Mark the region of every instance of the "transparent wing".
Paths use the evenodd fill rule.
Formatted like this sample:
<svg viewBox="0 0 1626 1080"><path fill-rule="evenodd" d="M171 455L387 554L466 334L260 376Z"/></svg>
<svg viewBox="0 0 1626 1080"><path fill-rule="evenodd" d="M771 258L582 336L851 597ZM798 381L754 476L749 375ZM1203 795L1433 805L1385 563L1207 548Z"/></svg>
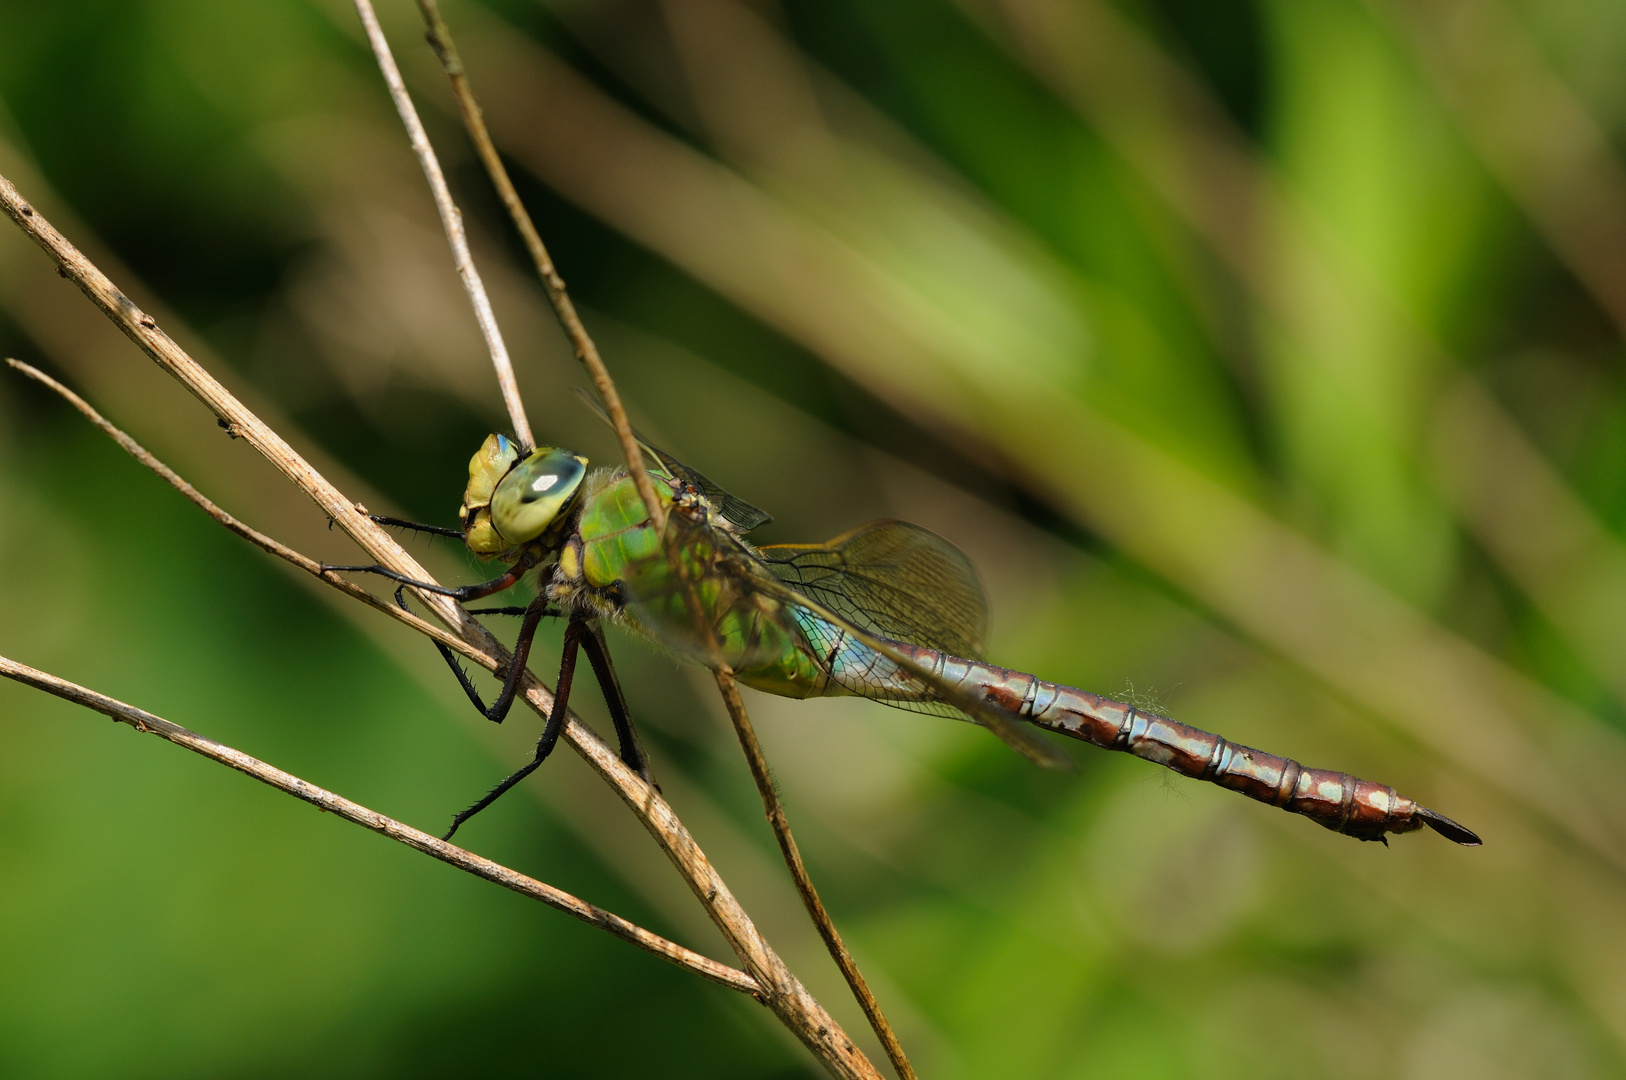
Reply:
<svg viewBox="0 0 1626 1080"><path fill-rule="evenodd" d="M727 666L738 672L762 669L811 663L829 682L849 693L906 710L970 720L985 727L1025 757L1046 768L1070 768L1071 760L1009 716L941 674L942 652L936 651L939 668L901 651L898 645L779 579L773 568L730 533L675 507L667 522L679 561L674 567L663 554L650 557L624 577L630 606L639 625L675 648L712 667ZM890 616L865 615L872 626Z"/></svg>
<svg viewBox="0 0 1626 1080"><path fill-rule="evenodd" d="M745 533L772 520L769 514L731 494L701 474L662 451L643 442L640 436L640 445L654 455L668 474L685 481L705 494L722 516L734 526L738 532Z"/></svg>
<svg viewBox="0 0 1626 1080"><path fill-rule="evenodd" d="M921 527L894 519L867 524L823 544L763 546L756 551L779 579L864 630L891 640L913 643L968 659L983 659L987 621L986 601L977 573L965 555L945 539Z"/></svg>
<svg viewBox="0 0 1626 1080"><path fill-rule="evenodd" d="M722 516L742 534L772 520L769 514L733 495L701 474L648 442L637 430L633 428L633 434L640 447L651 460L651 464L670 476L684 481L705 495ZM614 427L609 417L597 400L582 388L576 387L576 394L608 426Z"/></svg>

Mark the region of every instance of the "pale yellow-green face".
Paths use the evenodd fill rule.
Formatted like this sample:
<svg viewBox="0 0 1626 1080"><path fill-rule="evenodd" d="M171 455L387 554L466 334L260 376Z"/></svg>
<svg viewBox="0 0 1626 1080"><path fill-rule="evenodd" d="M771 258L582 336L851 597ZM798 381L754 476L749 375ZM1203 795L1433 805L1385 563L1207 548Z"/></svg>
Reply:
<svg viewBox="0 0 1626 1080"><path fill-rule="evenodd" d="M580 486L585 475L587 459L562 448L540 447L521 460L517 446L504 436L490 434L470 461L468 484L460 514L468 547L480 555L499 555L537 539L549 527Z"/></svg>

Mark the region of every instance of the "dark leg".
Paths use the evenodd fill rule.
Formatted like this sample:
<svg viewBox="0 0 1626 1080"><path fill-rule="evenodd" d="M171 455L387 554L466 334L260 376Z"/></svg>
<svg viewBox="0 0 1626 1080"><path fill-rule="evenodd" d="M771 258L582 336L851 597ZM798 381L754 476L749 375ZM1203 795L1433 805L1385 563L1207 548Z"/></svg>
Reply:
<svg viewBox="0 0 1626 1080"><path fill-rule="evenodd" d="M449 648L439 641L433 641L434 645L454 674L469 700L480 713L485 714L486 707L455 654ZM397 605L404 610L410 610L404 595L406 585L401 585L396 589L394 594Z"/></svg>
<svg viewBox="0 0 1626 1080"><path fill-rule="evenodd" d="M526 667L534 636L543 617L552 613L544 596L540 595L526 609L502 690L490 708L482 711L489 721L501 723L512 705L520 678ZM573 654L574 646L569 643L570 631L568 626L566 651ZM575 659L572 654L572 668Z"/></svg>
<svg viewBox="0 0 1626 1080"><path fill-rule="evenodd" d="M415 580L380 565L340 565L322 564L321 571L374 573L420 590L450 597L460 602L480 599L511 587L530 569L530 563L522 559L503 574L486 582L452 588Z"/></svg>
<svg viewBox="0 0 1626 1080"><path fill-rule="evenodd" d="M470 614L487 614L517 616L523 616L528 609L524 606L503 606L505 607L475 608L468 609Z"/></svg>
<svg viewBox="0 0 1626 1080"><path fill-rule="evenodd" d="M617 732L622 762L637 773L656 790L661 790L653 779L648 764L648 759L632 721L626 701L611 662L610 656L599 625L595 622L588 626L582 637L582 643L600 686Z"/></svg>
<svg viewBox="0 0 1626 1080"><path fill-rule="evenodd" d="M469 700L482 715L496 723L502 722L513 701L520 672L524 670L535 632L542 617L556 617L560 613L547 607L546 601L540 596L526 608L498 609L504 613L521 614L527 616L514 649L514 654L499 697L488 710L454 653L439 641L433 643L453 672ZM404 584L395 591L396 603L405 610L409 608L404 598Z"/></svg>
<svg viewBox="0 0 1626 1080"><path fill-rule="evenodd" d="M461 530L415 522L408 520L382 515L369 515L370 519L377 524L389 527L402 528L420 532L462 540L465 536Z"/></svg>
<svg viewBox="0 0 1626 1080"><path fill-rule="evenodd" d="M573 615L567 626L564 638L559 677L556 686L554 702L532 761L509 776L478 802L455 816L451 827L442 839L448 841L462 824L491 804L542 764L556 744L566 716L576 662L578 648L585 624L580 616ZM516 662L520 658L516 648Z"/></svg>

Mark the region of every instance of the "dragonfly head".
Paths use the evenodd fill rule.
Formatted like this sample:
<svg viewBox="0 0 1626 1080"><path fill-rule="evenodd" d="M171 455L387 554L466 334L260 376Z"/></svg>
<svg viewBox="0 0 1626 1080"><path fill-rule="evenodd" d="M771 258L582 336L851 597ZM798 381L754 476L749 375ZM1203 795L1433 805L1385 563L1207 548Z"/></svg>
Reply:
<svg viewBox="0 0 1626 1080"><path fill-rule="evenodd" d="M539 539L576 494L585 475L587 459L563 448L541 447L521 459L517 444L502 435L489 435L470 461L468 485L459 515L468 548L481 555L499 555Z"/></svg>

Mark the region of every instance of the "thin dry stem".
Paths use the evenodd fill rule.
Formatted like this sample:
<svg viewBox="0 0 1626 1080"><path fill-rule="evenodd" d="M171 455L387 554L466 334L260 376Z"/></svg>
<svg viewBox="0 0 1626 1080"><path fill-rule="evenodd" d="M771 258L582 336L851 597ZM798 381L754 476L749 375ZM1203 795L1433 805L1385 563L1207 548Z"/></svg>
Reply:
<svg viewBox="0 0 1626 1080"><path fill-rule="evenodd" d="M419 118L369 0L353 0L380 69L428 183L454 255L455 265L472 305L491 358L516 437L527 451L537 446L518 389L512 364L487 294L473 260L460 214L452 199L445 177Z"/></svg>
<svg viewBox="0 0 1626 1080"><path fill-rule="evenodd" d="M655 492L644 461L613 380L575 308L565 284L494 146L453 37L434 0L417 0L427 29L426 37L448 77L466 129L492 183L526 245L549 300L580 361L588 371L620 443L624 458L654 530L666 540L668 559L676 564L679 558L665 532L665 510ZM915 1075L891 1026L880 1009L817 894L799 854L786 817L767 778L767 765L730 675L718 673L720 689L728 681L723 697L745 744L749 736L747 752L773 828L796 886L815 924L901 1078L915 1080ZM377 53L382 36L369 23L369 33ZM356 0L359 11L368 0ZM424 152L432 157L433 151L425 144Z"/></svg>
<svg viewBox="0 0 1626 1080"><path fill-rule="evenodd" d="M761 989L751 976L688 950L603 909L354 804L238 752L112 699L0 657L0 673L100 711L244 772L271 785L408 844L450 864L556 907L715 981L757 996ZM5 363L60 395L119 445L227 529L328 584L479 661L481 657L460 640L395 605L388 604L293 549L247 525L217 505L66 386L28 364L8 357ZM354 807L355 814L335 806Z"/></svg>
<svg viewBox="0 0 1626 1080"><path fill-rule="evenodd" d="M918 1080L901 1044L824 906L801 857L764 755L731 673L725 670L715 670L715 678L763 803L765 813L778 841L783 857L805 906L894 1067L900 1080Z"/></svg>
<svg viewBox="0 0 1626 1080"><path fill-rule="evenodd" d="M760 998L834 1075L855 1078L879 1077L879 1073L773 951L671 807L617 756L614 750L574 716L567 716L562 737L616 792L639 819L681 874L761 990ZM72 281L142 350L204 403L232 433L245 440L292 481L378 563L412 580L431 582L430 576L407 552L295 452L290 445L203 369L27 202L6 177L0 176L0 208L56 262L61 273ZM465 642L465 649L481 653L479 662L489 670L506 667L510 654L476 621L446 597L419 590L420 600ZM520 691L529 707L544 719L552 708L552 695L528 672L521 676Z"/></svg>
<svg viewBox="0 0 1626 1080"><path fill-rule="evenodd" d="M713 672L721 696L736 731L764 805L764 809L794 883L815 926L902 1080L915 1080L915 1074L900 1043L820 899L803 862L761 748L729 667L722 662L714 624L709 620L698 593L695 566L681 556L675 532L663 533L665 555L669 569L680 588L698 640L703 644L706 656L715 658ZM685 508L676 508L678 515L690 512Z"/></svg>
<svg viewBox="0 0 1626 1080"><path fill-rule="evenodd" d="M563 281L517 192L487 130L481 108L475 98L450 31L440 14L435 0L417 0L427 28L427 39L449 77L466 129L491 180L530 253L549 300L580 362L584 365L609 416L637 491L658 534L664 527L665 511L657 496L612 378L580 318Z"/></svg>
<svg viewBox="0 0 1626 1080"><path fill-rule="evenodd" d="M332 571L324 571L321 564L248 525L215 504L126 433L108 421L91 405L61 383L30 365L12 358L6 358L6 363L24 375L59 394L133 457L159 476L225 528L271 554L310 574L320 581L458 652L468 660L489 667L493 658L443 629L396 605L383 600Z"/></svg>
<svg viewBox="0 0 1626 1080"><path fill-rule="evenodd" d="M495 147L452 36L434 0L416 0L427 28L427 40L446 71L467 132L492 182L529 251L549 299L577 355L587 369L619 439L630 472L655 530L664 537L665 516L610 374L577 313L561 278ZM914 1080L915 1074L900 1043L821 902L802 861L783 808L769 778L766 762L730 674L717 672L719 688L738 733L787 866L813 922L853 992L900 1078ZM668 551L669 559L676 565L675 553Z"/></svg>
<svg viewBox="0 0 1626 1080"><path fill-rule="evenodd" d="M554 887L472 853L367 808L241 752L160 717L87 688L0 656L0 675L88 708L215 761L341 818L392 839L461 870L537 900L715 982L753 996L760 996L760 986L748 973L726 966L663 938L623 918Z"/></svg>

